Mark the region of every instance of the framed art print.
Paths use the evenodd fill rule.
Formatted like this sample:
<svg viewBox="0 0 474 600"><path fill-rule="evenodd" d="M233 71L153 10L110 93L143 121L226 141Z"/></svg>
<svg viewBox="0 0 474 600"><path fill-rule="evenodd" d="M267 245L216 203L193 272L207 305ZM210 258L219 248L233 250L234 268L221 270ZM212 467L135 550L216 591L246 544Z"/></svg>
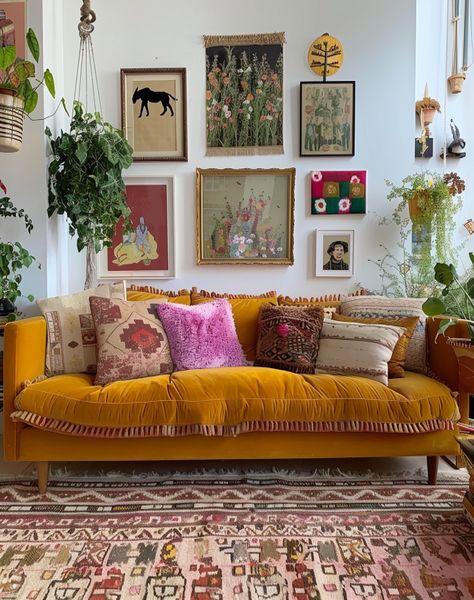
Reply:
<svg viewBox="0 0 474 600"><path fill-rule="evenodd" d="M111 247L105 249L98 254L98 279L153 279L157 278L170 279L175 277L174 205L174 194L175 186L173 177L125 177L127 201L130 211L130 221L128 226L121 217L116 226Z"/></svg>
<svg viewBox="0 0 474 600"><path fill-rule="evenodd" d="M27 58L26 51L26 4L25 0L0 0L0 10L4 11L6 20L11 21L11 25L2 28L5 38L2 45L8 46L15 45L16 49L16 56L22 58Z"/></svg>
<svg viewBox="0 0 474 600"><path fill-rule="evenodd" d="M316 277L352 277L354 274L354 230L324 230L318 229L316 232Z"/></svg>
<svg viewBox="0 0 474 600"><path fill-rule="evenodd" d="M266 264L293 265L294 192L295 168L285 169L197 169L197 183L196 187L197 201L197 264Z"/></svg>
<svg viewBox="0 0 474 600"><path fill-rule="evenodd" d="M329 171L313 171L311 174L311 214L316 215L323 215L366 214L367 210L366 202L367 184L367 171L363 170L333 170Z"/></svg>
<svg viewBox="0 0 474 600"><path fill-rule="evenodd" d="M134 160L179 161L187 161L187 131L186 68L151 68L147 69L121 69L122 127L125 137L132 147Z"/></svg>
<svg viewBox="0 0 474 600"><path fill-rule="evenodd" d="M319 82L300 82L300 156L354 156L355 152L355 82Z"/></svg>

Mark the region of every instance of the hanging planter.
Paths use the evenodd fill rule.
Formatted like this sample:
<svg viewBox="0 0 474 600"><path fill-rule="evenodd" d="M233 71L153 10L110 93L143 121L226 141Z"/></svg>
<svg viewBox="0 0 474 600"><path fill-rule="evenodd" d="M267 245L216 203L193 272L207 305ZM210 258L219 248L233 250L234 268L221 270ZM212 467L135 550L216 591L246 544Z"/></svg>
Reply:
<svg viewBox="0 0 474 600"><path fill-rule="evenodd" d="M455 94L456 93L460 93L462 90L463 84L466 77L465 73L460 72L452 75L448 78L448 82L451 93Z"/></svg>
<svg viewBox="0 0 474 600"><path fill-rule="evenodd" d="M418 195L416 194L408 197L408 206L410 219L413 221L419 220L423 213L422 209L418 206Z"/></svg>
<svg viewBox="0 0 474 600"><path fill-rule="evenodd" d="M0 152L13 152L18 151L21 147L23 138L24 108L24 99L14 96L12 90L0 88Z"/></svg>

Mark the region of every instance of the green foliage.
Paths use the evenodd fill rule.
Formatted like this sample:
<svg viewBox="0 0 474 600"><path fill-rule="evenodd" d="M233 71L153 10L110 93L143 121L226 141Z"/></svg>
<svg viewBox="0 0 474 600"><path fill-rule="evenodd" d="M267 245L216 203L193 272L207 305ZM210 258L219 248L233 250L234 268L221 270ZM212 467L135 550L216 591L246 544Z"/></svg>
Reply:
<svg viewBox="0 0 474 600"><path fill-rule="evenodd" d="M16 51L16 46L4 46L0 48L0 87L12 90L16 96L24 100L24 111L29 114L35 109L38 101L38 94L37 90L41 85L45 85L52 97L55 98L55 85L54 78L51 72L47 68L40 79L37 78L35 65L30 61L24 58L18 57ZM40 56L40 45L34 32L31 28L27 30L26 38L27 44L35 62L38 63ZM34 84L31 83L30 78L34 78Z"/></svg>
<svg viewBox="0 0 474 600"><path fill-rule="evenodd" d="M386 183L390 188L387 199L399 201L390 218L381 218L378 224L398 226L400 239L395 250L391 251L384 245L385 254L383 258L373 261L379 268L382 281L381 293L385 295L419 297L435 294L439 286L433 279L433 268L437 261L455 261L459 249L454 246L453 240L455 228L455 215L463 205L459 196L465 188L464 183L454 172L444 175L432 172L423 172L403 178L401 185L397 185L387 180ZM412 212L411 219L408 213L410 203Z"/></svg>
<svg viewBox="0 0 474 600"><path fill-rule="evenodd" d="M437 263L434 269L434 279L442 286L440 299L439 295L430 297L425 301L422 307L426 315L431 316L446 315L450 318L443 319L440 323L437 335L444 334L449 327L456 322L456 319L462 319L467 321L470 332L471 338L474 339L474 253L470 252L469 256L471 263L471 267L464 276L460 277L457 272L453 264Z"/></svg>
<svg viewBox="0 0 474 600"><path fill-rule="evenodd" d="M130 211L126 204L125 187L122 177L122 169L128 168L132 162L132 149L123 136L122 132L103 120L99 114L86 113L80 102L75 102L73 116L69 133L62 132L55 140L47 127L46 134L50 140L52 153L49 171L48 195L49 199L48 217L56 213L67 215L69 222L69 232L71 236L77 235L77 247L80 251L89 244L93 245L96 252L111 244L115 226L121 216L127 223Z"/></svg>
<svg viewBox="0 0 474 600"><path fill-rule="evenodd" d="M30 267L37 260L18 242L3 241L0 237L0 299L6 298L13 304L17 299L23 295L20 288L22 281L22 269ZM25 228L30 234L33 228L32 221L23 209L19 209L13 205L9 197L5 195L0 198L0 217L5 218L18 218L24 221ZM14 320L18 313L13 313L9 316L9 320ZM0 187L6 194L6 188L0 181ZM27 295L28 300L33 301L35 297Z"/></svg>

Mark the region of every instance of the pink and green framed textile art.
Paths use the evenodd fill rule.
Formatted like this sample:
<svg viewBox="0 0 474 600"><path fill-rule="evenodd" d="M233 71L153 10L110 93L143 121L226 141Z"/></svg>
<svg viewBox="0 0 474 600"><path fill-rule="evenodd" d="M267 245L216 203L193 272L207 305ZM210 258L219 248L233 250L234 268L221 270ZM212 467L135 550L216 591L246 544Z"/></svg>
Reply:
<svg viewBox="0 0 474 600"><path fill-rule="evenodd" d="M171 177L125 177L127 201L130 211L130 221L127 225L122 218L117 223L111 246L98 254L98 279L145 279L160 278L169 279L175 277L174 203L175 178Z"/></svg>
<svg viewBox="0 0 474 600"><path fill-rule="evenodd" d="M323 82L300 82L300 156L355 156L355 81L333 82Z"/></svg>
<svg viewBox="0 0 474 600"><path fill-rule="evenodd" d="M277 154L283 153L283 44L285 40L284 33L242 35L204 36L204 43L206 50L206 121L207 155L232 155Z"/></svg>
<svg viewBox="0 0 474 600"><path fill-rule="evenodd" d="M316 215L357 214L366 214L367 171L363 170L338 171L313 171L311 174L311 214Z"/></svg>
<svg viewBox="0 0 474 600"><path fill-rule="evenodd" d="M121 69L122 127L125 137L133 148L133 160L138 161L150 160L157 161L187 161L187 125L186 68L144 68L142 69Z"/></svg>
<svg viewBox="0 0 474 600"><path fill-rule="evenodd" d="M197 213L197 264L268 264L289 265L293 264L294 195L295 168L285 169L197 169L196 175Z"/></svg>

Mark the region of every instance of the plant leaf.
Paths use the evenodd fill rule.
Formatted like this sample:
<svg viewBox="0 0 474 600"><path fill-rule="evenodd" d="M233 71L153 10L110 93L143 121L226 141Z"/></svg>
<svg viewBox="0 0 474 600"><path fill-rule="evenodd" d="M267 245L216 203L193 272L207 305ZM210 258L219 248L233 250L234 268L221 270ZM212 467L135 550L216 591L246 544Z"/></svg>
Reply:
<svg viewBox="0 0 474 600"><path fill-rule="evenodd" d="M35 77L35 67L33 63L29 61L25 60L24 61L20 61L16 63L14 69L16 74L21 82L25 81L29 77Z"/></svg>
<svg viewBox="0 0 474 600"><path fill-rule="evenodd" d="M444 263L437 263L434 270L435 274L434 276L436 281L444 285L449 286L454 281L454 277L456 273L454 266L452 264L448 265Z"/></svg>
<svg viewBox="0 0 474 600"><path fill-rule="evenodd" d="M38 93L34 90L32 90L27 96L25 99L25 105L24 109L28 114L30 113L35 109L38 102Z"/></svg>
<svg viewBox="0 0 474 600"><path fill-rule="evenodd" d="M429 316L436 316L442 314L446 311L446 307L444 303L438 298L430 297L422 304L422 309L425 314Z"/></svg>
<svg viewBox="0 0 474 600"><path fill-rule="evenodd" d="M0 69L5 70L15 62L16 56L16 46L5 46L0 48Z"/></svg>
<svg viewBox="0 0 474 600"><path fill-rule="evenodd" d="M474 277L468 280L465 287L466 287L466 290L471 299L474 299Z"/></svg>
<svg viewBox="0 0 474 600"><path fill-rule="evenodd" d="M471 262L474 266L474 254L473 252L469 252L469 257L471 261Z"/></svg>
<svg viewBox="0 0 474 600"><path fill-rule="evenodd" d="M75 152L76 156L78 159L81 165L86 161L87 157L87 144L84 142L80 142Z"/></svg>
<svg viewBox="0 0 474 600"><path fill-rule="evenodd" d="M456 324L456 321L452 319L443 319L439 324L438 331L435 337L435 342L436 342L439 335L444 335L447 329L452 325Z"/></svg>
<svg viewBox="0 0 474 600"><path fill-rule="evenodd" d="M37 63L39 61L40 53L40 46L37 38L33 30L30 27L27 32L26 37L28 47L34 58Z"/></svg>
<svg viewBox="0 0 474 600"><path fill-rule="evenodd" d="M44 81L47 88L53 98L55 98L56 92L55 87L55 83L53 74L51 73L49 69L46 69L44 73Z"/></svg>

